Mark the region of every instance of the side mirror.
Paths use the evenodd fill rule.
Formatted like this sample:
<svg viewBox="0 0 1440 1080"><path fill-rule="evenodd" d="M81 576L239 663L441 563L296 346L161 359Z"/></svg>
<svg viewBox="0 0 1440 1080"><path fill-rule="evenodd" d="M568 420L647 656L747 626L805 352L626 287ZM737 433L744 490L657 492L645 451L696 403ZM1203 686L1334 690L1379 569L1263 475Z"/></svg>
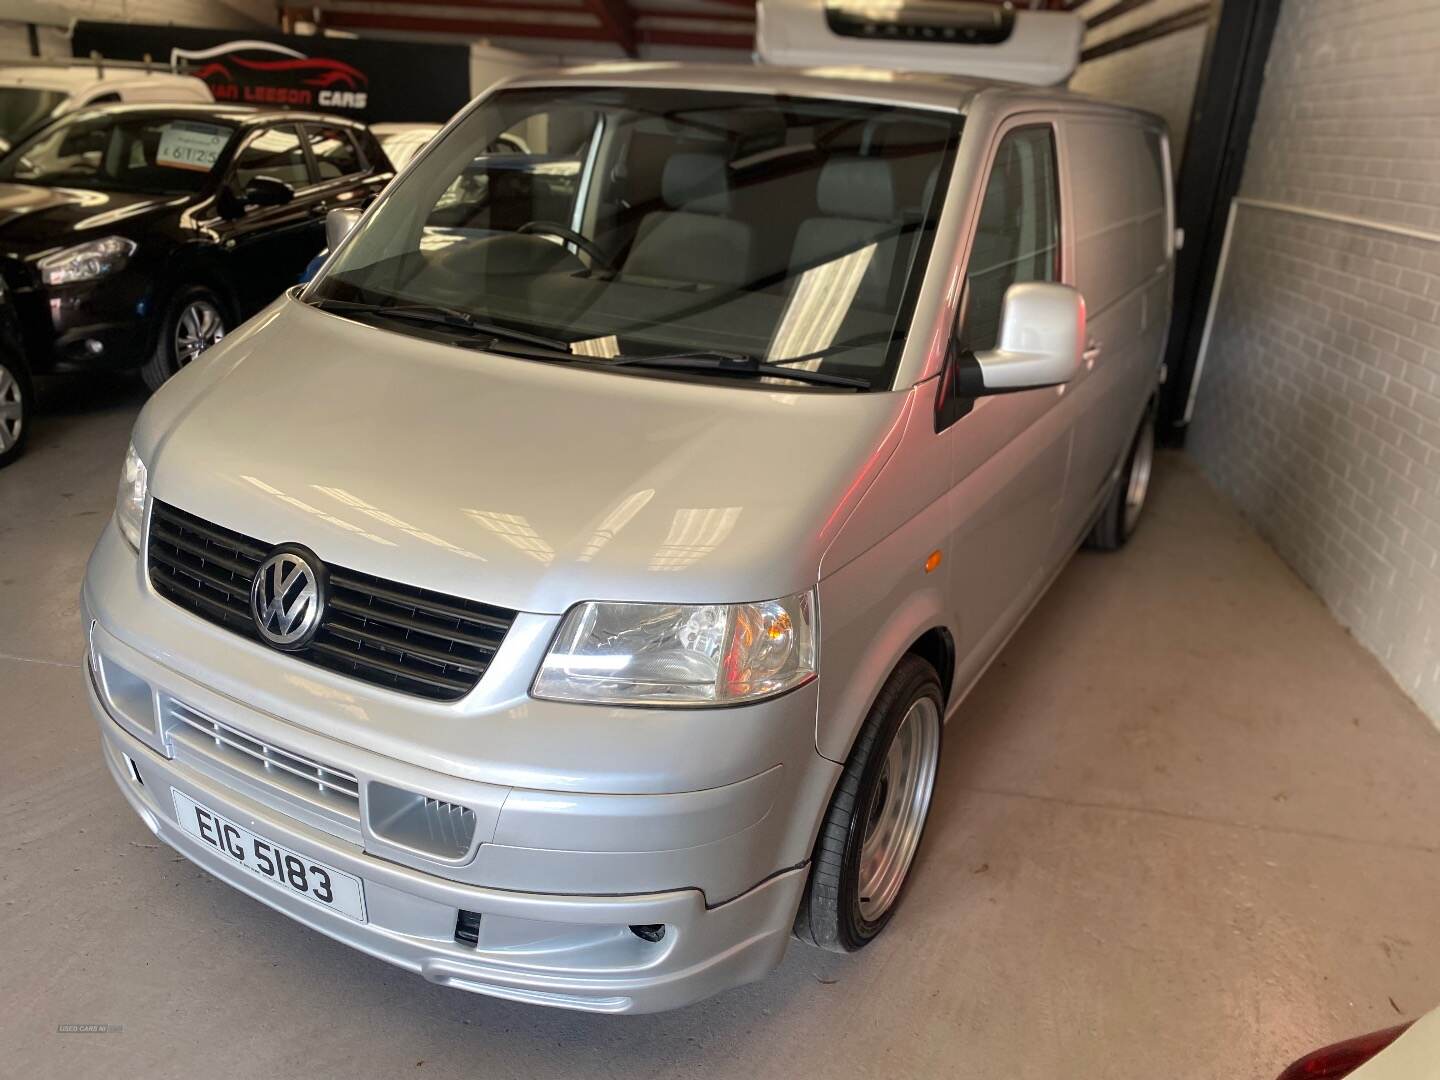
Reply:
<svg viewBox="0 0 1440 1080"><path fill-rule="evenodd" d="M976 396L1057 385L1068 382L1078 370L1085 336L1086 315L1083 297L1074 287L1054 283L1029 282L1012 285L1004 296L997 347L974 355L981 386L972 389Z"/></svg>
<svg viewBox="0 0 1440 1080"><path fill-rule="evenodd" d="M295 193L291 185L277 179L262 175L252 179L244 190L243 201L246 206L267 207L286 205L293 200Z"/></svg>
<svg viewBox="0 0 1440 1080"><path fill-rule="evenodd" d="M362 215L362 210L350 207L342 207L329 210L325 221L326 242L328 250L333 252L353 229Z"/></svg>

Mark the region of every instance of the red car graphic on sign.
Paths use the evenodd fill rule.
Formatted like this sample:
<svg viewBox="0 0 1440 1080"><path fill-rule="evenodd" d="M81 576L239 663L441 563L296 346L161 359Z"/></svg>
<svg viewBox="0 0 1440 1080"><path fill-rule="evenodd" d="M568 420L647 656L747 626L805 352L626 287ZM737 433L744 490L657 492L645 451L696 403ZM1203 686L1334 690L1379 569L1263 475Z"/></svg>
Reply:
<svg viewBox="0 0 1440 1080"><path fill-rule="evenodd" d="M322 57L311 57L282 44L253 40L237 40L204 49L171 48L171 65L176 70L185 70L206 81L218 101L361 110L368 105L368 78L363 71L344 61Z"/></svg>

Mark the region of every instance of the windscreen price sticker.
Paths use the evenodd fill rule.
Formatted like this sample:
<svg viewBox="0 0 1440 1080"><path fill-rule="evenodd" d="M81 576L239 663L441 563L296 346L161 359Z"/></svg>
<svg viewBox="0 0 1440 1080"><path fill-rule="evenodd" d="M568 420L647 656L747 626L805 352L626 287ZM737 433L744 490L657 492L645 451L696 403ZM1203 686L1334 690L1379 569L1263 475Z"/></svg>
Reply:
<svg viewBox="0 0 1440 1080"><path fill-rule="evenodd" d="M157 165L204 172L208 172L214 165L231 135L230 129L201 123L173 122L163 127L155 160Z"/></svg>

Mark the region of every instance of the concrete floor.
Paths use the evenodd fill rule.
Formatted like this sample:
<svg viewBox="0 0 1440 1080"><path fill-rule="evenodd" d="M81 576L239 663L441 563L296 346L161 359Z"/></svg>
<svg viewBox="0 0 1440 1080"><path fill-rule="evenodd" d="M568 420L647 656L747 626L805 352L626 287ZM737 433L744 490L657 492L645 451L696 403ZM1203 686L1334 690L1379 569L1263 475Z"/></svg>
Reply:
<svg viewBox="0 0 1440 1080"><path fill-rule="evenodd" d="M52 385L30 457L0 475L0 1063L0 1073L18 1077L323 1075L357 1077L943 1076L957 1078L1267 1078L1312 1045L1390 1024L1440 1003L1440 738L1382 671L1179 455L1164 459L1149 520L1124 554L1078 557L978 688L949 732L937 803L912 887L890 931L860 957L838 957L795 946L770 980L670 1015L609 1019L523 1007L438 988L309 932L220 884L154 841L111 786L82 695L76 596L85 557L111 506L116 476L139 395L122 384L86 388ZM121 1034L57 1034L57 1024L123 1024Z"/></svg>

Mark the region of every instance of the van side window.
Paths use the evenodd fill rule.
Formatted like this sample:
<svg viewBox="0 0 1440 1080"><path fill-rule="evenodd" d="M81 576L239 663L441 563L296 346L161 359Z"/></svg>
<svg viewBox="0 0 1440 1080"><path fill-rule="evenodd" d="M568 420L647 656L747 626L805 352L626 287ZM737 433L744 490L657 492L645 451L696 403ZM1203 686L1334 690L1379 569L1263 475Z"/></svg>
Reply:
<svg viewBox="0 0 1440 1080"><path fill-rule="evenodd" d="M993 348L997 342L1003 297L1012 284L1031 281L1058 281L1060 268L1058 188L1054 144L1050 126L1025 127L1011 132L1000 143L987 182L966 274L966 290L959 337L962 347L977 352Z"/></svg>
<svg viewBox="0 0 1440 1080"><path fill-rule="evenodd" d="M236 194L242 193L253 179L263 176L284 182L297 189L308 186L310 182L308 167L298 132L293 125L283 125L263 130L253 137L237 156L232 173L232 185Z"/></svg>

